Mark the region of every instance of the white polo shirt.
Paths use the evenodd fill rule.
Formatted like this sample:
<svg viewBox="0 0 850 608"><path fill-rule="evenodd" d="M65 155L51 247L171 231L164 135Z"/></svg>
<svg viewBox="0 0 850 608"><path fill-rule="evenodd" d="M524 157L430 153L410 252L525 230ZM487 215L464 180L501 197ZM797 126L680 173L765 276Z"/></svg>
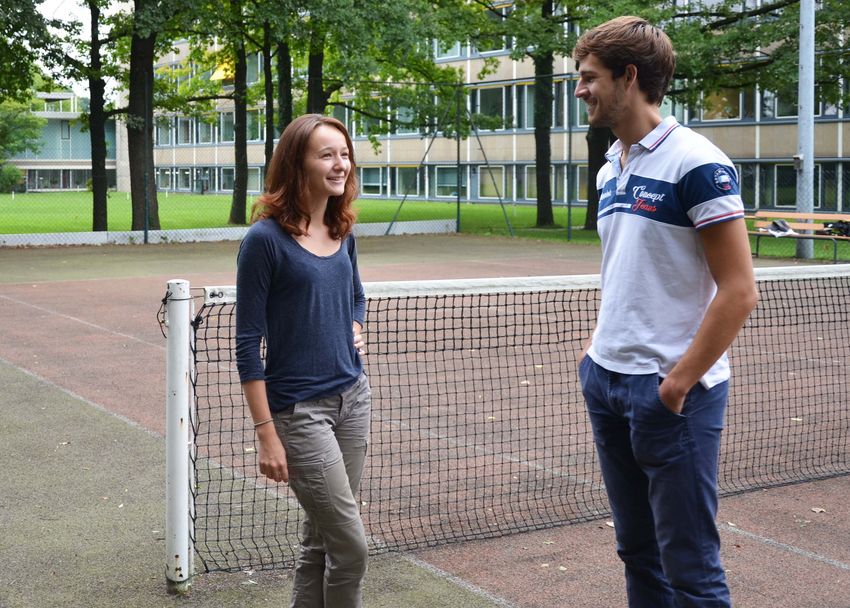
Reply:
<svg viewBox="0 0 850 608"><path fill-rule="evenodd" d="M599 194L598 229L603 244L601 305L589 355L599 365L611 371L629 374L668 374L690 345L716 291L716 285L709 271L698 231L717 223L742 218L744 214L737 174L730 159L706 138L679 124L674 117L668 117L637 144L631 146L626 166L620 167L621 142L616 141L606 154L608 161L596 177ZM729 379L729 367L725 353L702 378L701 383L708 388Z"/></svg>

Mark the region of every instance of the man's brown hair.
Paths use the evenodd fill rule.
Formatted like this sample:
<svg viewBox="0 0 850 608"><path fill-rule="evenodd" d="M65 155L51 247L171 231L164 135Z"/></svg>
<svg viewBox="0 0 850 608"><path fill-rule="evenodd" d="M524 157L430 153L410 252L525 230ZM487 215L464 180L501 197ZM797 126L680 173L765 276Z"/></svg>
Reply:
<svg viewBox="0 0 850 608"><path fill-rule="evenodd" d="M638 86L650 103L660 105L667 91L675 69L675 56L672 44L668 36L661 30L640 17L630 16L621 16L606 22L584 33L579 39L573 51L573 57L579 66L581 61L591 54L600 60L604 66L612 71L615 78L622 76L629 64L634 65L637 69Z"/></svg>
<svg viewBox="0 0 850 608"><path fill-rule="evenodd" d="M251 216L253 221L270 217L276 219L286 232L295 236L304 235L303 224L309 229L310 215L307 205L308 199L307 176L304 170L304 159L309 137L318 126L325 125L336 129L344 135L349 155L350 169L342 195L329 197L324 219L332 238L341 239L351 231L355 218L352 202L358 194L358 184L353 144L344 125L338 119L318 114L305 114L288 125L281 136L270 163L265 182L266 191L254 203Z"/></svg>

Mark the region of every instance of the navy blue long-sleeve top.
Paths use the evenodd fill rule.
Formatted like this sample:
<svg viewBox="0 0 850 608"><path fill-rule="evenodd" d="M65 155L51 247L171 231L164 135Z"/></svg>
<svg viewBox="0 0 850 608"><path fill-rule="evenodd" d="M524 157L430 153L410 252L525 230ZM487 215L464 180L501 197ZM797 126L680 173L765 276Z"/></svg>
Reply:
<svg viewBox="0 0 850 608"><path fill-rule="evenodd" d="M362 374L362 363L353 343L353 321L363 324L365 312L365 295L359 276L354 235L349 234L342 242L338 252L328 256L319 256L305 249L272 218L255 222L242 241L237 260L236 359L240 381L265 380L270 410L281 411L296 403L341 393ZM262 337L266 339L266 362L263 368L260 347Z"/></svg>

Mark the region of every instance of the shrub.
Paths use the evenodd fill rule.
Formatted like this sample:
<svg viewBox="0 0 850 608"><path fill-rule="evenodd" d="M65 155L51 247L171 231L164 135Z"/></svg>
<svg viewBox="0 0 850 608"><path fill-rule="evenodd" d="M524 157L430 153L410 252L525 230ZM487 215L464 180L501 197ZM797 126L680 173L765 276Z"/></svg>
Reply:
<svg viewBox="0 0 850 608"><path fill-rule="evenodd" d="M0 193L10 193L18 187L23 182L23 175L20 169L13 165L9 164L2 164L0 167Z"/></svg>

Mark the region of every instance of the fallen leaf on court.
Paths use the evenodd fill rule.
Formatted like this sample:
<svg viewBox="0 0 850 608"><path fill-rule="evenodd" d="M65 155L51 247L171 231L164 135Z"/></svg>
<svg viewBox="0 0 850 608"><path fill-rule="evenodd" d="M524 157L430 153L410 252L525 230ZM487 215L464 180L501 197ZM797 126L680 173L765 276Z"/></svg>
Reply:
<svg viewBox="0 0 850 608"><path fill-rule="evenodd" d="M826 513L826 509L824 508L818 507L815 507L811 508L811 511L817 513Z"/></svg>
<svg viewBox="0 0 850 608"><path fill-rule="evenodd" d="M259 584L255 581L253 580L246 580L248 581L244 581L240 584L245 585L255 585Z"/></svg>
<svg viewBox="0 0 850 608"><path fill-rule="evenodd" d="M494 416L488 416L487 419L489 421L495 421L496 419L496 417Z"/></svg>
<svg viewBox="0 0 850 608"><path fill-rule="evenodd" d="M737 524L736 524L732 522L727 522L727 526L728 525L732 527L737 527Z"/></svg>
<svg viewBox="0 0 850 608"><path fill-rule="evenodd" d="M60 442L60 446L70 445L72 443L69 441L63 441L65 442Z"/></svg>
<svg viewBox="0 0 850 608"><path fill-rule="evenodd" d="M120 503L118 507L119 509L123 508L124 504L122 503L121 504Z"/></svg>
<svg viewBox="0 0 850 608"><path fill-rule="evenodd" d="M529 381L525 380L524 380L519 383L522 385L529 385L530 383Z"/></svg>
<svg viewBox="0 0 850 608"><path fill-rule="evenodd" d="M243 571L247 576L251 576L256 572L253 570L249 569Z"/></svg>
<svg viewBox="0 0 850 608"><path fill-rule="evenodd" d="M541 369L545 366L539 364L534 366L536 367L534 368Z"/></svg>
<svg viewBox="0 0 850 608"><path fill-rule="evenodd" d="M560 566L559 569L562 573L563 572L567 571L567 568L564 566Z"/></svg>
<svg viewBox="0 0 850 608"><path fill-rule="evenodd" d="M614 528L614 522L612 521L606 521L605 524L609 527Z"/></svg>
<svg viewBox="0 0 850 608"><path fill-rule="evenodd" d="M548 568L549 566L549 564L547 563L542 563L541 566L543 568Z"/></svg>
<svg viewBox="0 0 850 608"><path fill-rule="evenodd" d="M797 422L802 422L803 420L802 418L798 417L792 417L791 420Z"/></svg>
<svg viewBox="0 0 850 608"><path fill-rule="evenodd" d="M542 543L545 545L551 545L555 544L554 541L548 540L547 540Z"/></svg>
<svg viewBox="0 0 850 608"><path fill-rule="evenodd" d="M256 449L253 447L247 447L244 449L244 453L249 454L255 453Z"/></svg>

